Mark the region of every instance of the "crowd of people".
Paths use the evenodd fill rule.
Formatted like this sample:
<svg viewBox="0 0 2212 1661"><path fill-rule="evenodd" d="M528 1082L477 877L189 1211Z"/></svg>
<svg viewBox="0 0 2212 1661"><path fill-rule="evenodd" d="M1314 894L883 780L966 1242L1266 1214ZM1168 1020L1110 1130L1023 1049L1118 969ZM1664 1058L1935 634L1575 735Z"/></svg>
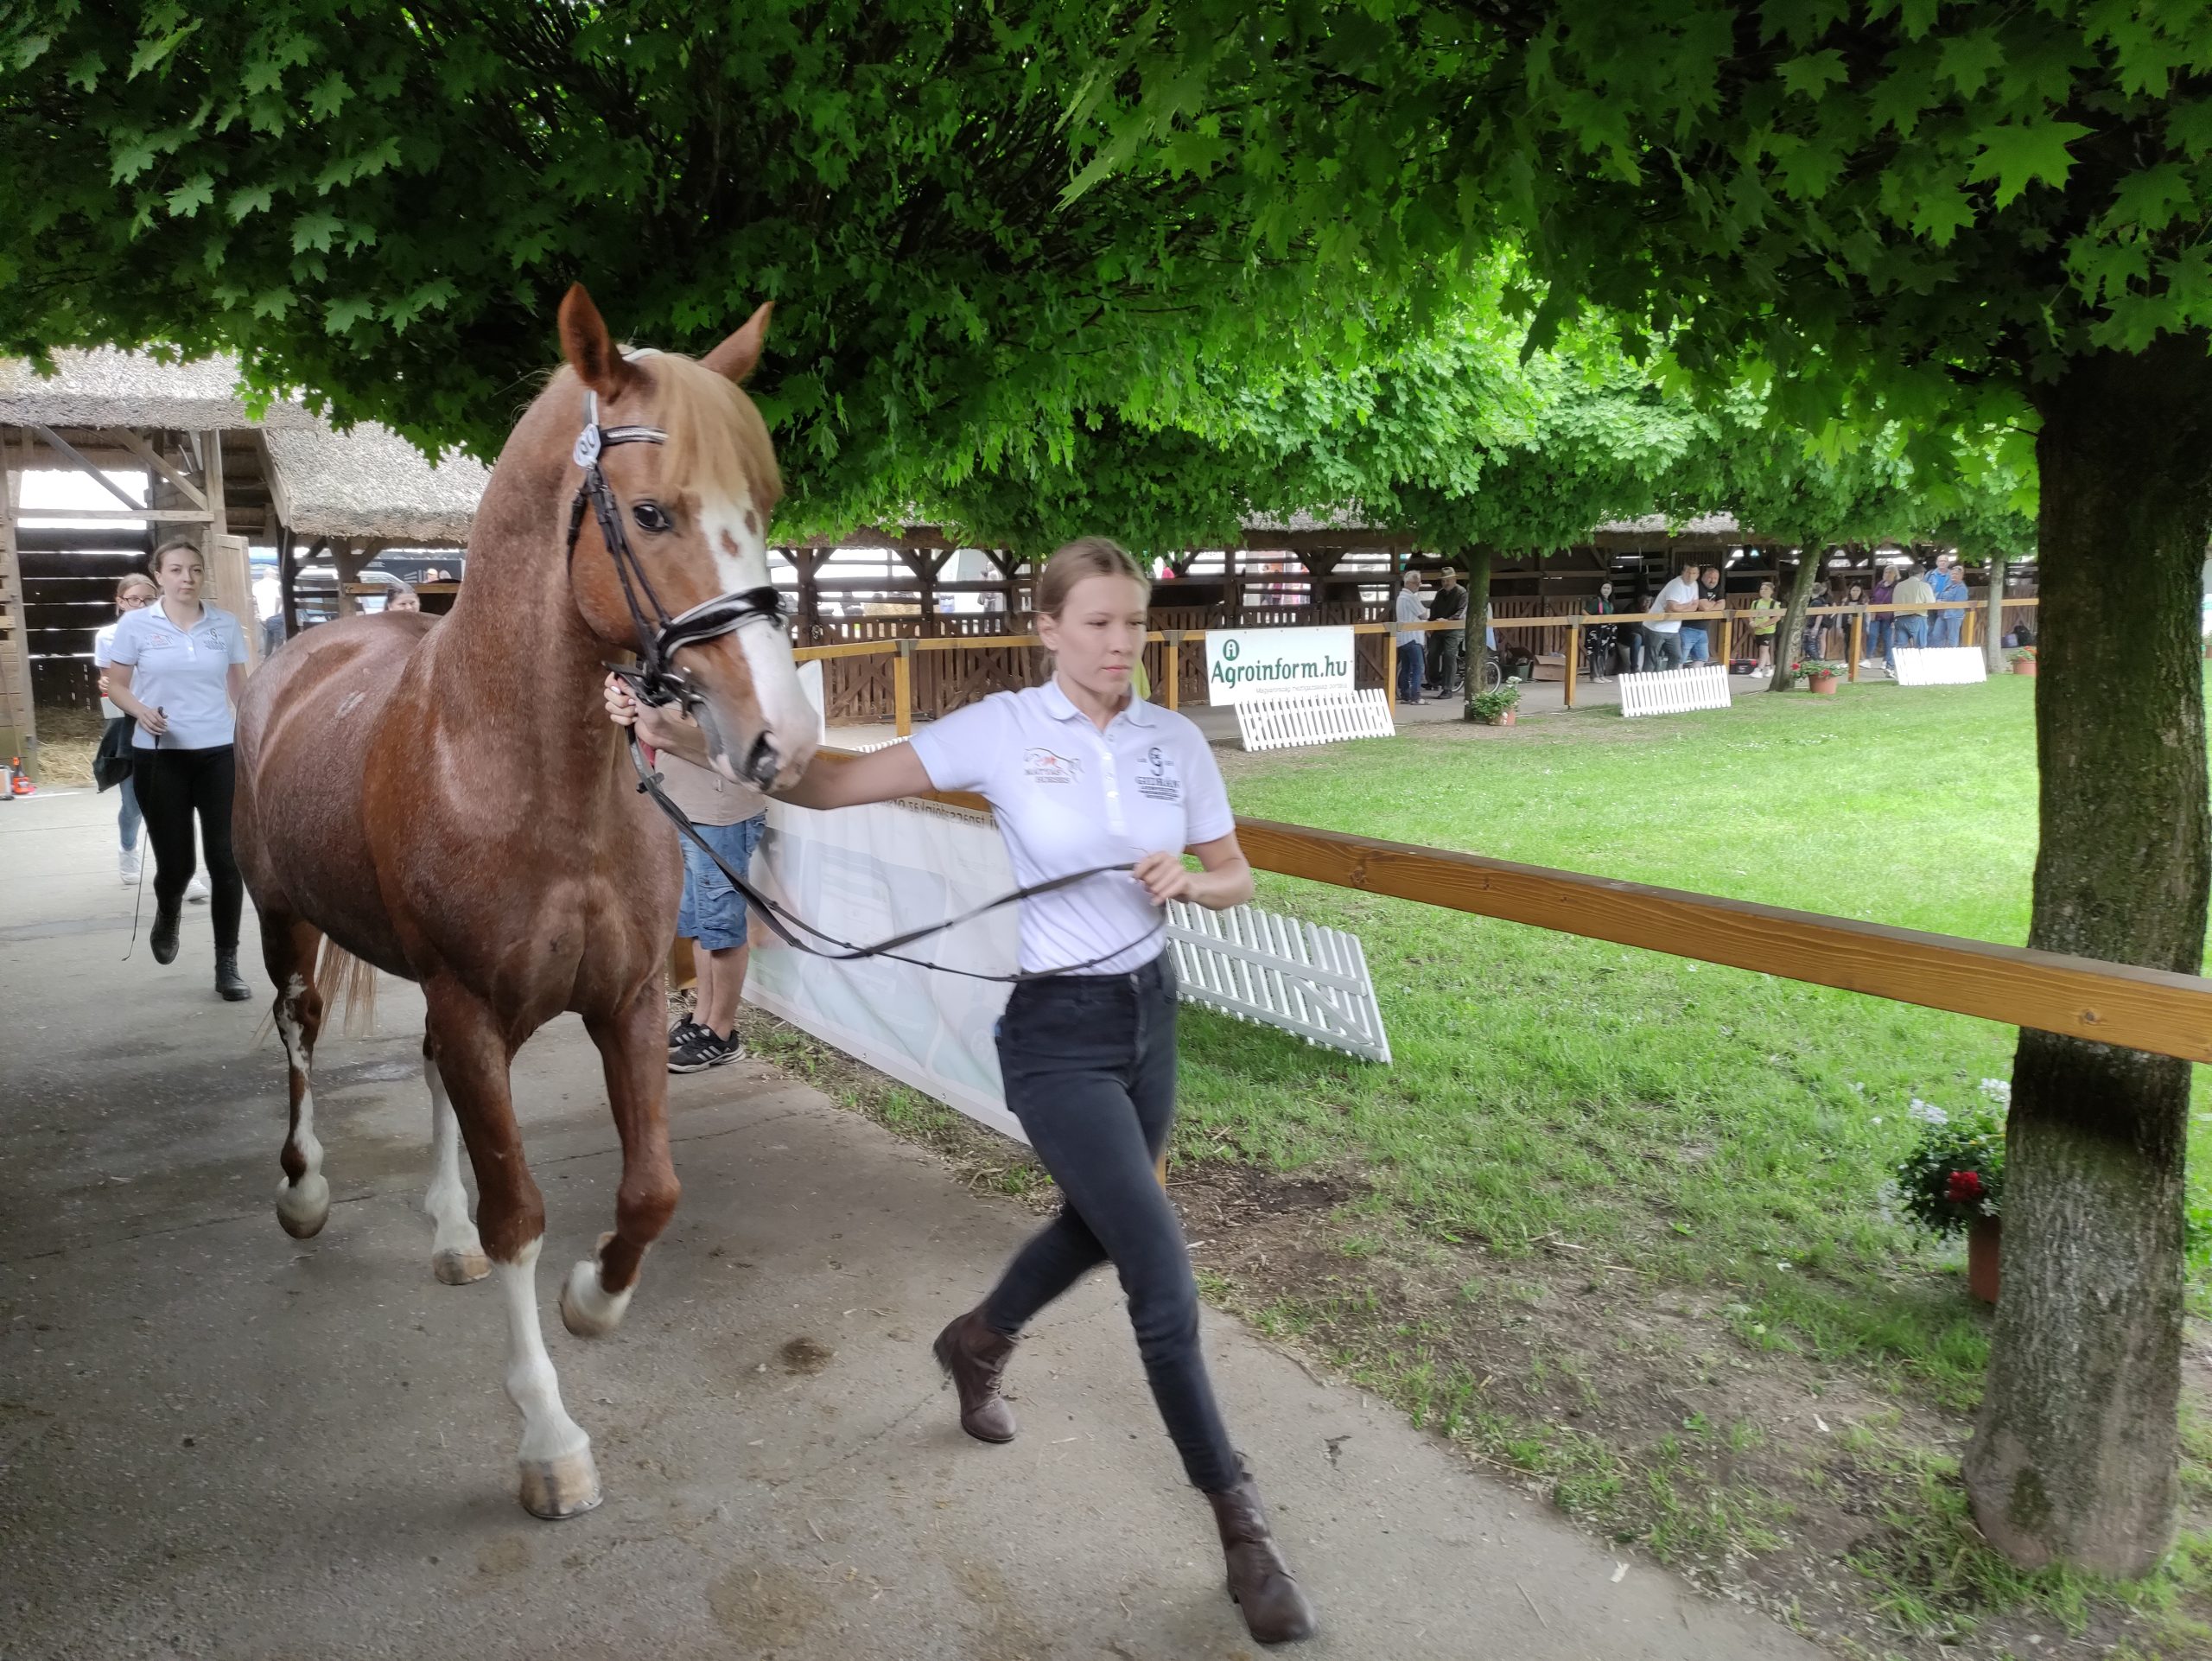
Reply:
<svg viewBox="0 0 2212 1661"><path fill-rule="evenodd" d="M1776 665L1777 637L1786 610L1772 579L1764 579L1749 607L1732 608L1726 595L1724 571L1717 565L1688 558L1656 592L1640 587L1630 595L1610 575L1580 604L1583 616L1645 620L1586 623L1582 633L1582 661L1593 682L1608 683L1621 674L1675 669L1717 660L1742 637L1723 634L1719 618L1748 618L1754 657L1733 661L1765 673ZM1955 646L1962 639L1964 611L1935 608L1971 597L1956 556L1944 553L1928 564L1910 557L1878 566L1872 587L1854 577L1839 593L1826 577L1815 582L1808 609L1895 606L1904 609L1867 613L1862 646L1864 664L1895 671L1895 647ZM1449 695L1459 691L1464 634L1452 630L1423 631L1413 624L1465 618L1469 600L1454 569L1440 571L1437 589L1425 599L1420 574L1408 570L1394 606L1398 701L1417 704L1424 693ZM1795 659L1839 660L1849 652L1850 620L1847 615L1807 615ZM1485 629L1487 644L1497 649L1496 631Z"/></svg>

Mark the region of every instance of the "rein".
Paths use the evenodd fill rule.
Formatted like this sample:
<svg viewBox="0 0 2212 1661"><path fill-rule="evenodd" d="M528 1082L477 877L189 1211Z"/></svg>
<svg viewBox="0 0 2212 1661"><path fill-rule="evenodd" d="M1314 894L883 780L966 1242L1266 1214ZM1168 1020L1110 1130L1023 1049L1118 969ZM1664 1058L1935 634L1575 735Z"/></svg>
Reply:
<svg viewBox="0 0 2212 1661"><path fill-rule="evenodd" d="M620 508L600 462L606 449L626 442L666 443L666 430L644 425L601 426L596 391L586 389L585 421L571 455L585 474L571 506L564 558L571 573L586 505L593 511L638 635L640 665L607 665L647 704L696 706L704 698L671 659L677 650L728 634L756 618L781 622L781 601L772 586L728 592L671 618L656 593L625 531ZM702 850L785 945L833 962L880 958L987 982L1017 983L1076 973L1118 957L1161 932L1164 919L1133 939L1092 958L1050 971L995 976L900 955L899 949L1030 897L1048 894L1100 875L1134 870L1131 862L1101 866L1020 888L954 918L866 945L842 940L816 927L756 888L701 837L687 815L667 796L632 730L627 742L641 792L650 797L683 836ZM801 932L824 944L817 946L798 938Z"/></svg>
<svg viewBox="0 0 2212 1661"><path fill-rule="evenodd" d="M662 791L660 776L650 769L634 731L629 737L629 751L639 779L639 792L650 797L684 836L712 861L734 888L788 946L832 962L878 958L981 981L1013 984L1076 973L1124 954L1162 931L1164 919L1135 937L1090 959L1044 971L993 975L900 955L898 949L959 926L1006 906L1061 889L1097 875L1134 870L1133 862L1102 865L1028 885L997 897L955 917L865 945L842 940L810 924L753 885L746 875L735 870L699 834L687 815ZM795 928L837 950L827 950L799 939Z"/></svg>

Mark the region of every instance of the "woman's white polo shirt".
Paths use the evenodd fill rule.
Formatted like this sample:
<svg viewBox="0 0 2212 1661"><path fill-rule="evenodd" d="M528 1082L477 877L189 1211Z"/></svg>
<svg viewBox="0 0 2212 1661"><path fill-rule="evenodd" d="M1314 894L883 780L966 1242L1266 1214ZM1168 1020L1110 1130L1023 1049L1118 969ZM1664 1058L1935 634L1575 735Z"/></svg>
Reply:
<svg viewBox="0 0 2212 1661"><path fill-rule="evenodd" d="M918 731L910 741L935 789L979 792L991 803L1018 885L1025 886L1096 866L1133 862L1153 852L1174 852L1230 834L1235 822L1212 752L1194 723L1179 713L1134 698L1102 734L1053 682L1043 686L996 694ZM1113 952L1081 973L1126 973L1148 963L1161 951L1160 912L1132 874L1115 870L1021 903L1020 964L1025 972L1052 971Z"/></svg>
<svg viewBox="0 0 2212 1661"><path fill-rule="evenodd" d="M215 748L233 743L235 722L227 690L229 665L249 661L245 638L231 613L204 606L200 620L189 630L178 627L157 602L123 614L107 652L107 662L132 668L130 694L143 704L164 710L168 729L157 747L170 749ZM134 734L134 748L156 749L156 737L140 724Z"/></svg>

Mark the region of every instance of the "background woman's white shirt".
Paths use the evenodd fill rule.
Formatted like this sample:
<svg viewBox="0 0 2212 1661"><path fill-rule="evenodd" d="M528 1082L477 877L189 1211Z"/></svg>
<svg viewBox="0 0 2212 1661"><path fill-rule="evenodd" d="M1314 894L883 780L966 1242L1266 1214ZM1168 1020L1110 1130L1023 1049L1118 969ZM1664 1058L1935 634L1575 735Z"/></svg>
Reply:
<svg viewBox="0 0 2212 1661"><path fill-rule="evenodd" d="M158 602L124 614L108 646L106 662L132 668L130 693L141 704L164 710L168 729L159 747L180 750L218 748L233 742L235 722L228 695L228 667L249 661L245 638L234 616L208 606L190 630L178 627ZM141 724L134 734L134 748L155 749L157 740Z"/></svg>
<svg viewBox="0 0 2212 1661"><path fill-rule="evenodd" d="M110 650L121 620L119 616L116 620L101 627L95 633L92 655L95 669L105 670L111 660ZM100 702L104 717L108 720L119 719L124 713L103 693Z"/></svg>
<svg viewBox="0 0 2212 1661"><path fill-rule="evenodd" d="M1043 686L1001 693L961 710L915 734L910 743L935 788L979 792L990 801L1020 886L1099 866L1134 862L1151 852L1175 852L1229 835L1236 824L1212 752L1197 727L1181 714L1134 698L1102 734L1053 682ZM1021 903L1020 965L1027 972L1052 971L1112 953L1079 973L1125 973L1142 966L1161 951L1160 911L1130 873L1115 870Z"/></svg>

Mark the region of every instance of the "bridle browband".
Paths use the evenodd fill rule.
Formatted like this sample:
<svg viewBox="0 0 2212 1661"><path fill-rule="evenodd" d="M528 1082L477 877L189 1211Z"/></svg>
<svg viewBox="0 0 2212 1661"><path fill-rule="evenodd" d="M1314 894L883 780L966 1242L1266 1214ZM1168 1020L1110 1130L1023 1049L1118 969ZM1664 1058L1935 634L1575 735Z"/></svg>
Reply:
<svg viewBox="0 0 2212 1661"><path fill-rule="evenodd" d="M637 633L639 665L608 665L609 671L630 684L643 703L657 705L681 703L688 709L703 701L683 671L673 666L673 654L680 648L718 638L759 617L778 626L782 620L781 600L772 586L727 592L671 617L660 600L626 534L620 505L605 475L601 459L606 449L626 443L665 444L666 430L645 425L601 426L596 391L586 389L584 420L571 456L584 475L571 506L566 543L566 563L571 573L586 504L592 509Z"/></svg>

